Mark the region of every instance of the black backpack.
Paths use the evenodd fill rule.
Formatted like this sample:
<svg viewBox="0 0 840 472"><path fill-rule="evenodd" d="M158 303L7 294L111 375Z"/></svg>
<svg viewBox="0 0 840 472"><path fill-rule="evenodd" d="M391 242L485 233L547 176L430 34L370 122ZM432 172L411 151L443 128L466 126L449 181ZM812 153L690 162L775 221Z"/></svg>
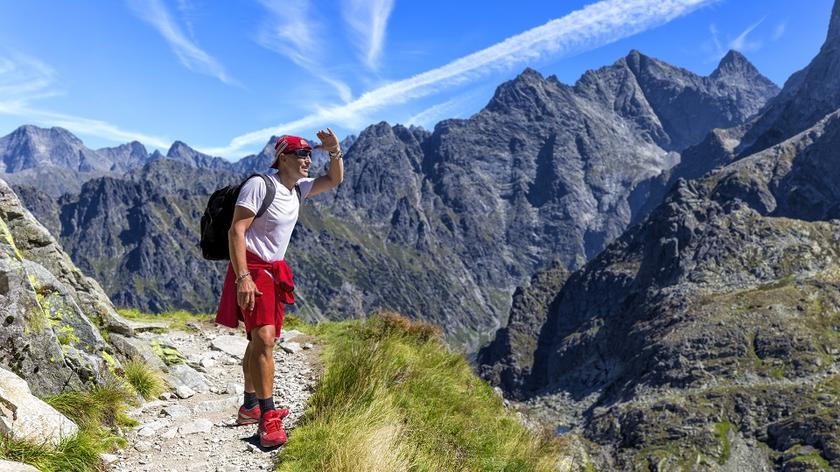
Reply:
<svg viewBox="0 0 840 472"><path fill-rule="evenodd" d="M266 185L266 195L254 218L258 218L263 215L273 201L276 193L275 181L266 174L253 174L237 185L230 185L217 190L210 196L203 216L200 223L200 232L201 236L199 244L204 259L211 260L229 260L228 232L233 218L234 208L242 186L250 179L256 177L261 177ZM299 186L295 184L295 192L300 200L301 195Z"/></svg>

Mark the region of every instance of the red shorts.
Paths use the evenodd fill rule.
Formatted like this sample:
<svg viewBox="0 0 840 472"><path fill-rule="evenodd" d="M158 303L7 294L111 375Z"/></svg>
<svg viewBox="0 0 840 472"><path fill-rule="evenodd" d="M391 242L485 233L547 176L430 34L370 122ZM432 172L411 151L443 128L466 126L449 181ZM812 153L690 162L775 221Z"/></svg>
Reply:
<svg viewBox="0 0 840 472"><path fill-rule="evenodd" d="M277 301L277 298L275 294L276 286L272 277L265 269L255 269L250 271L252 279L261 295L255 295L255 302L253 310L243 309L239 310L239 319L244 322L247 336L247 339L251 340L251 333L254 328L265 325L275 325L275 337L280 337L285 311L285 304Z"/></svg>
<svg viewBox="0 0 840 472"><path fill-rule="evenodd" d="M270 264L265 263L249 252L247 255L249 271L257 289L261 294L256 296L253 310L242 310L238 306L234 272L229 264L216 317L216 323L233 328L237 328L240 320L244 322L248 339L251 340L251 331L257 327L267 325L275 325L275 337L280 337L284 316L286 303L292 304L295 302L293 293L294 287L292 271L284 261L280 261Z"/></svg>

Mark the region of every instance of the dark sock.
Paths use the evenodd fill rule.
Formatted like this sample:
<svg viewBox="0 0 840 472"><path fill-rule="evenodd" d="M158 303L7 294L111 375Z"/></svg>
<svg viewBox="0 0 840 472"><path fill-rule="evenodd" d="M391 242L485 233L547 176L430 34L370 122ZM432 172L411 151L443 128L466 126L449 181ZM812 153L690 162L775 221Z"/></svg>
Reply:
<svg viewBox="0 0 840 472"><path fill-rule="evenodd" d="M276 409L274 404L273 397L270 397L266 399L258 399L259 404L261 409L261 414L263 415L267 412L271 410L275 410Z"/></svg>
<svg viewBox="0 0 840 472"><path fill-rule="evenodd" d="M259 404L257 397L255 392L244 392L244 400L243 404L246 409L251 409Z"/></svg>

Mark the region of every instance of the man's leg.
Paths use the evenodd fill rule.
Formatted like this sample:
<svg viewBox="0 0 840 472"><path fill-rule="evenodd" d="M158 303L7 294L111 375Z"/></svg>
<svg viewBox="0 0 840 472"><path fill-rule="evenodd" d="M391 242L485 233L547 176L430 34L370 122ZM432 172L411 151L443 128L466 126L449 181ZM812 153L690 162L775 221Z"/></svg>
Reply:
<svg viewBox="0 0 840 472"><path fill-rule="evenodd" d="M271 399L273 394L274 366L273 349L275 342L275 325L263 325L254 328L251 333L251 341L249 344L250 354L248 363L248 367L250 371L250 380L260 402L261 409L264 405L262 400ZM269 407L273 410L273 402Z"/></svg>
<svg viewBox="0 0 840 472"><path fill-rule="evenodd" d="M242 425L247 424L254 424L259 421L260 413L259 409L257 408L259 404L251 375L251 360L252 343L249 342L242 360L242 365L244 381L244 394L243 403L239 411L236 423Z"/></svg>
<svg viewBox="0 0 840 472"><path fill-rule="evenodd" d="M252 344L253 344L250 340L249 342L242 360L242 365L244 381L244 390L247 394L247 392L255 393L255 390L251 376L250 367L250 357L252 350Z"/></svg>

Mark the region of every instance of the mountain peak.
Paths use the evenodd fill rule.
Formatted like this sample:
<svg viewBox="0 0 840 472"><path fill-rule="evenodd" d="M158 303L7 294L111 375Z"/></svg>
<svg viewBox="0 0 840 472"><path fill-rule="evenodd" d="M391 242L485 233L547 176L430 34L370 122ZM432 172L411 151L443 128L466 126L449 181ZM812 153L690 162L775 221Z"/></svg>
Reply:
<svg viewBox="0 0 840 472"><path fill-rule="evenodd" d="M617 64L621 64L622 62L630 68L635 71L640 70L642 62L649 58L637 50L632 48L624 58L619 60Z"/></svg>
<svg viewBox="0 0 840 472"><path fill-rule="evenodd" d="M179 140L175 140L167 152L166 156L170 158L174 158L194 155L198 152L185 143Z"/></svg>
<svg viewBox="0 0 840 472"><path fill-rule="evenodd" d="M740 52L734 49L730 49L727 53L721 60L719 63L718 68L733 66L738 66L746 64L752 65L744 55Z"/></svg>
<svg viewBox="0 0 840 472"><path fill-rule="evenodd" d="M544 78L541 73L530 67L526 67L514 80L516 82L524 81L527 82L536 80L539 81L544 81Z"/></svg>
<svg viewBox="0 0 840 472"><path fill-rule="evenodd" d="M644 55L639 50L635 49L631 49L628 53L626 57L626 59L631 60L637 60Z"/></svg>
<svg viewBox="0 0 840 472"><path fill-rule="evenodd" d="M30 124L23 125L14 130L11 134L18 137L27 136L31 137L36 136L48 137L51 139L60 139L81 145L81 140L66 129L59 127L43 128Z"/></svg>
<svg viewBox="0 0 840 472"><path fill-rule="evenodd" d="M758 69L741 53L732 49L721 59L716 69L711 75L712 78L730 77L737 76L748 78L754 77L760 75Z"/></svg>

